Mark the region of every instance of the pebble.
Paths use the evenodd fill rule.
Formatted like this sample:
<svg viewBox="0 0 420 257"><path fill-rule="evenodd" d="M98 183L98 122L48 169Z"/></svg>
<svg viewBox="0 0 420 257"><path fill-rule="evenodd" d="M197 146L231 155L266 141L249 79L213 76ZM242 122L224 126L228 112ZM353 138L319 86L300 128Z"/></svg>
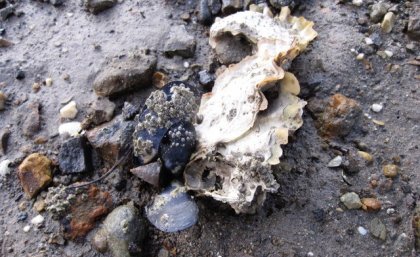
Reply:
<svg viewBox="0 0 420 257"><path fill-rule="evenodd" d="M194 37L187 31L185 25L181 25L177 26L172 26L168 33L168 37L165 39L165 43L163 47L165 54L171 57L177 55L185 58L189 58L194 56L196 46L196 42Z"/></svg>
<svg viewBox="0 0 420 257"><path fill-rule="evenodd" d="M58 130L60 135L68 134L71 136L77 136L82 129L81 123L79 122L67 122L69 123L64 123L60 125Z"/></svg>
<svg viewBox="0 0 420 257"><path fill-rule="evenodd" d="M210 74L207 70L203 70L198 73L199 77L199 82L204 86L211 86L214 82L215 78L213 74Z"/></svg>
<svg viewBox="0 0 420 257"><path fill-rule="evenodd" d="M363 53L359 53L356 57L356 60L363 60L365 55Z"/></svg>
<svg viewBox="0 0 420 257"><path fill-rule="evenodd" d="M239 10L243 9L243 1L241 0L222 0L222 12L225 14L231 14Z"/></svg>
<svg viewBox="0 0 420 257"><path fill-rule="evenodd" d="M0 90L0 111L4 110L5 108L5 104L7 99L6 95L2 92Z"/></svg>
<svg viewBox="0 0 420 257"><path fill-rule="evenodd" d="M53 83L53 82L52 78L46 78L45 81L45 85L49 87L51 87Z"/></svg>
<svg viewBox="0 0 420 257"><path fill-rule="evenodd" d="M53 162L45 156L38 153L33 153L24 159L24 161L19 165L18 172L18 176L26 195L30 198L34 197L44 188L52 181L52 171L51 167Z"/></svg>
<svg viewBox="0 0 420 257"><path fill-rule="evenodd" d="M116 105L111 101L107 98L101 98L96 100L95 100L91 107L89 108L87 116L85 120L83 120L83 128L88 128L92 126L90 125L99 125L109 121L113 118Z"/></svg>
<svg viewBox="0 0 420 257"><path fill-rule="evenodd" d="M359 235L360 234L363 236L367 234L368 233L368 229L367 231L364 227L360 226L358 228Z"/></svg>
<svg viewBox="0 0 420 257"><path fill-rule="evenodd" d="M10 175L11 169L9 166L11 163L11 161L10 160L4 160L0 162L0 179L1 179L5 178L9 173Z"/></svg>
<svg viewBox="0 0 420 257"><path fill-rule="evenodd" d="M352 0L352 4L359 7L363 4L363 0Z"/></svg>
<svg viewBox="0 0 420 257"><path fill-rule="evenodd" d="M21 222L26 220L28 216L29 215L25 212L20 212L19 214L18 212L17 218L17 222Z"/></svg>
<svg viewBox="0 0 420 257"><path fill-rule="evenodd" d="M345 194L340 197L340 201L349 209L358 209L362 207L362 204L360 199L358 195L354 192L350 192Z"/></svg>
<svg viewBox="0 0 420 257"><path fill-rule="evenodd" d="M374 198L362 198L362 200L361 201L363 206L361 207L364 209L362 210L375 212L381 210L381 203L378 199Z"/></svg>
<svg viewBox="0 0 420 257"><path fill-rule="evenodd" d="M44 217L42 215L39 215L35 216L33 219L32 217L31 223L34 225L38 225L44 222Z"/></svg>
<svg viewBox="0 0 420 257"><path fill-rule="evenodd" d="M35 82L32 86L32 90L36 93L40 90L41 86L40 84Z"/></svg>
<svg viewBox="0 0 420 257"><path fill-rule="evenodd" d="M164 73L160 72L155 72L153 75L153 86L159 89L160 89L168 82L168 78Z"/></svg>
<svg viewBox="0 0 420 257"><path fill-rule="evenodd" d="M139 108L128 102L124 102L124 105L122 111L123 119L127 121L128 120L132 120L135 116L135 115L139 113Z"/></svg>
<svg viewBox="0 0 420 257"><path fill-rule="evenodd" d="M71 138L64 142L61 147L59 153L58 159L59 167L63 174L67 174L82 173L89 171L91 165L90 164L89 152L88 148L86 144L86 140L83 136Z"/></svg>
<svg viewBox="0 0 420 257"><path fill-rule="evenodd" d="M386 238L387 233L385 225L382 222L379 218L375 218L371 221L370 226L370 231L373 236L382 240L385 240Z"/></svg>
<svg viewBox="0 0 420 257"><path fill-rule="evenodd" d="M391 215L395 213L396 212L394 208L388 208L386 212L388 215Z"/></svg>
<svg viewBox="0 0 420 257"><path fill-rule="evenodd" d="M376 3L371 6L370 17L371 21L375 23L380 22L384 16L387 12L388 6L383 2L379 2L377 3Z"/></svg>
<svg viewBox="0 0 420 257"><path fill-rule="evenodd" d="M213 15L217 15L221 10L222 6L221 0L208 0L208 4L211 12Z"/></svg>
<svg viewBox="0 0 420 257"><path fill-rule="evenodd" d="M77 115L78 112L76 103L75 101L71 101L60 109L60 114L61 118L68 119L74 119Z"/></svg>
<svg viewBox="0 0 420 257"><path fill-rule="evenodd" d="M341 156L337 156L331 160L330 161L327 165L327 167L331 167L330 168L334 167L338 167L342 164L343 158Z"/></svg>
<svg viewBox="0 0 420 257"><path fill-rule="evenodd" d="M381 24L382 31L386 33L390 33L392 31L395 21L395 14L392 12L388 12L384 17L384 18Z"/></svg>
<svg viewBox="0 0 420 257"><path fill-rule="evenodd" d="M372 111L377 113L381 111L383 108L383 106L384 105L375 103L371 105L371 109Z"/></svg>
<svg viewBox="0 0 420 257"><path fill-rule="evenodd" d="M30 225L26 225L23 229L24 232L26 233L30 231L31 227Z"/></svg>
<svg viewBox="0 0 420 257"><path fill-rule="evenodd" d="M366 38L365 39L365 43L368 45L373 45L374 43L372 39L368 37Z"/></svg>
<svg viewBox="0 0 420 257"><path fill-rule="evenodd" d="M111 8L115 5L117 4L117 0L84 0L84 5L87 10L93 14L98 14L106 10Z"/></svg>
<svg viewBox="0 0 420 257"><path fill-rule="evenodd" d="M199 22L204 25L210 25L212 22L213 18L208 1L209 0L199 0L198 7L198 17L197 17Z"/></svg>
<svg viewBox="0 0 420 257"><path fill-rule="evenodd" d="M8 47L14 44L12 42L1 37L0 38L0 48L7 47Z"/></svg>
<svg viewBox="0 0 420 257"><path fill-rule="evenodd" d="M45 210L46 205L44 200L42 199L38 200L34 203L34 204L33 208L39 213Z"/></svg>
<svg viewBox="0 0 420 257"><path fill-rule="evenodd" d="M388 164L384 166L383 167L383 173L385 177L392 178L396 177L398 175L399 169L395 164Z"/></svg>
<svg viewBox="0 0 420 257"><path fill-rule="evenodd" d="M358 151L359 156L364 159L367 163L371 163L373 160L373 156L367 152L363 151Z"/></svg>
<svg viewBox="0 0 420 257"><path fill-rule="evenodd" d="M417 10L417 12L414 12L409 18L407 28L407 35L413 40L420 40L420 14Z"/></svg>
<svg viewBox="0 0 420 257"><path fill-rule="evenodd" d="M18 80L23 80L25 77L25 72L22 70L18 70L16 74L16 77L14 77Z"/></svg>
<svg viewBox="0 0 420 257"><path fill-rule="evenodd" d="M389 58L393 56L393 52L389 50L384 50L385 55Z"/></svg>
<svg viewBox="0 0 420 257"><path fill-rule="evenodd" d="M41 120L40 111L41 105L37 102L32 102L23 106L19 110L18 114L23 121L22 128L23 134L29 138L32 138L41 128Z"/></svg>

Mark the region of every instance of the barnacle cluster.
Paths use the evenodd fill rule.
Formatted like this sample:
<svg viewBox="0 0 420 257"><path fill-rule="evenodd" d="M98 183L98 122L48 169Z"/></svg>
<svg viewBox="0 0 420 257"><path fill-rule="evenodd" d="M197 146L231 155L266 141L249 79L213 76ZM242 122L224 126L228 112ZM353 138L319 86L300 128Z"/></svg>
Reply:
<svg viewBox="0 0 420 257"><path fill-rule="evenodd" d="M230 66L219 75L211 92L202 96L198 115L203 119L195 127L197 133L198 149L187 166L184 173L186 187L199 193L230 204L237 213L253 213L264 201L267 192L275 192L279 186L271 173L271 165L278 164L282 151L280 145L287 144L289 134L302 126L302 112L306 102L296 97L300 90L299 83L293 74L285 71L291 62L318 34L312 29L313 23L302 17L298 18L290 15L290 11L286 6L277 17L273 17L261 13L248 11L236 13L215 21L210 30L210 45L214 48L229 34L246 38L253 46L253 55L246 57L238 63Z"/></svg>

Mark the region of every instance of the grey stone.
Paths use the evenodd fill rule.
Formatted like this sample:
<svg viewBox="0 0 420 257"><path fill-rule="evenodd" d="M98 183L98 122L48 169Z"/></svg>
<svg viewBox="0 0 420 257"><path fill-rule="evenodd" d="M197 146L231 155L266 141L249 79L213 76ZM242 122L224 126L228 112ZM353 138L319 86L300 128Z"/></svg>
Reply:
<svg viewBox="0 0 420 257"><path fill-rule="evenodd" d="M34 103L29 103L18 110L18 115L21 117L22 121L22 129L23 135L24 135L30 138L34 135L40 130L41 126L41 119L39 109L40 111L40 104L37 102L32 102Z"/></svg>
<svg viewBox="0 0 420 257"><path fill-rule="evenodd" d="M411 15L410 15L408 23L407 31L407 35L412 39L418 41L420 40L420 13L418 12ZM420 8L416 9L420 11Z"/></svg>
<svg viewBox="0 0 420 257"><path fill-rule="evenodd" d="M98 251L103 252L108 248L114 257L126 257L137 256L141 251L141 245L145 235L145 227L143 219L142 219L138 210L131 201L126 205L120 206L113 210L105 219L100 230L98 231L93 240L93 244Z"/></svg>
<svg viewBox="0 0 420 257"><path fill-rule="evenodd" d="M70 139L63 143L60 149L59 154L59 166L63 174L81 173L89 171L90 167L89 149L86 144L86 139L83 137L76 137Z"/></svg>
<svg viewBox="0 0 420 257"><path fill-rule="evenodd" d="M135 106L128 102L124 102L124 105L122 111L123 119L126 120L132 120L135 116L135 115L139 113L139 108Z"/></svg>
<svg viewBox="0 0 420 257"><path fill-rule="evenodd" d="M222 0L222 12L225 14L231 14L242 9L243 9L243 0Z"/></svg>
<svg viewBox="0 0 420 257"><path fill-rule="evenodd" d="M228 64L237 63L247 56L252 54L252 46L245 40L238 37L234 37L231 35L222 35L218 40L215 50L219 61L223 64Z"/></svg>
<svg viewBox="0 0 420 257"><path fill-rule="evenodd" d="M15 14L15 11L16 9L14 5L10 5L0 10L0 19L4 21L6 20L11 16Z"/></svg>
<svg viewBox="0 0 420 257"><path fill-rule="evenodd" d="M370 226L370 231L373 236L382 240L385 240L386 238L387 231L385 226L379 218L375 218L371 221Z"/></svg>
<svg viewBox="0 0 420 257"><path fill-rule="evenodd" d="M204 85L205 86L212 86L215 80L215 77L212 73L211 75L207 70L203 70L199 72L199 80L200 84Z"/></svg>
<svg viewBox="0 0 420 257"><path fill-rule="evenodd" d="M92 125L99 125L105 122L110 121L113 117L115 108L115 104L106 98L102 98L95 100L88 112L86 119L83 122L83 126L84 128L88 128Z"/></svg>
<svg viewBox="0 0 420 257"><path fill-rule="evenodd" d="M188 33L184 25L179 25L177 26L173 26L170 30L166 39L163 49L166 54L171 57L176 55L181 56L185 58L189 58L194 56L196 46L196 42L194 37Z"/></svg>
<svg viewBox="0 0 420 257"><path fill-rule="evenodd" d="M386 13L387 13L388 7L385 3L381 2L379 2L372 5L370 13L370 17L371 21L375 23L380 22Z"/></svg>
<svg viewBox="0 0 420 257"><path fill-rule="evenodd" d="M341 156L337 156L331 160L330 161L327 165L327 167L331 167L331 168L335 167L339 167L342 163L343 159Z"/></svg>
<svg viewBox="0 0 420 257"><path fill-rule="evenodd" d="M209 5L208 0L199 0L198 7L198 21L202 24L206 25L210 25L213 19L211 11Z"/></svg>
<svg viewBox="0 0 420 257"><path fill-rule="evenodd" d="M394 244L396 250L400 253L406 253L410 252L411 249L414 242L413 241L406 233L401 233L397 238Z"/></svg>
<svg viewBox="0 0 420 257"><path fill-rule="evenodd" d="M126 60L121 60L111 61L96 78L93 84L93 87L97 95L104 96L108 96L150 86L152 82L152 77L157 61L156 55L142 52L130 57Z"/></svg>
<svg viewBox="0 0 420 257"><path fill-rule="evenodd" d="M94 14L97 14L111 8L112 7L117 4L117 0L84 0L84 4L86 9L90 12Z"/></svg>
<svg viewBox="0 0 420 257"><path fill-rule="evenodd" d="M222 5L221 0L208 0L208 4L211 14L216 15L221 11Z"/></svg>
<svg viewBox="0 0 420 257"><path fill-rule="evenodd" d="M0 90L0 111L4 110L5 108L5 104L7 99L6 95L2 92Z"/></svg>
<svg viewBox="0 0 420 257"><path fill-rule="evenodd" d="M358 195L354 192L350 192L345 194L340 197L340 201L349 209L358 209L362 207L362 204Z"/></svg>
<svg viewBox="0 0 420 257"><path fill-rule="evenodd" d="M49 0L50 3L55 6L59 6L63 4L65 1L66 0Z"/></svg>

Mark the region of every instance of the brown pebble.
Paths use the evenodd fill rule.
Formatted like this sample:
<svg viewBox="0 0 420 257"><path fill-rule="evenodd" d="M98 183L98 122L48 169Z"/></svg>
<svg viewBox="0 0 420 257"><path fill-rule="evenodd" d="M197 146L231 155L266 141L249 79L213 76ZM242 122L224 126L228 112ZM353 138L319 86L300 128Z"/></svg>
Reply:
<svg viewBox="0 0 420 257"><path fill-rule="evenodd" d="M23 202L22 202L18 205L18 209L21 211L25 211L27 208L27 202L25 201Z"/></svg>
<svg viewBox="0 0 420 257"><path fill-rule="evenodd" d="M159 89L161 89L167 82L167 77L164 73L160 72L155 72L153 75L152 81L153 85L154 86Z"/></svg>
<svg viewBox="0 0 420 257"><path fill-rule="evenodd" d="M42 199L38 200L34 203L34 206L33 206L35 210L39 213L45 210L45 205L46 207L45 201Z"/></svg>
<svg viewBox="0 0 420 257"><path fill-rule="evenodd" d="M40 90L41 86L39 83L34 83L32 86L32 90L36 93Z"/></svg>
<svg viewBox="0 0 420 257"><path fill-rule="evenodd" d="M22 186L26 194L29 198L33 198L44 188L52 181L52 162L45 156L38 153L35 153L28 156L20 165L18 171L18 176Z"/></svg>
<svg viewBox="0 0 420 257"><path fill-rule="evenodd" d="M372 188L376 188L378 185L378 181L374 179L373 178L370 182L370 184Z"/></svg>
<svg viewBox="0 0 420 257"><path fill-rule="evenodd" d="M380 210L381 208L381 204L379 200L375 198L363 198L361 199L362 205L363 210L368 211L370 211L375 212Z"/></svg>
<svg viewBox="0 0 420 257"><path fill-rule="evenodd" d="M34 141L35 144L45 144L48 140L49 139L45 136L39 135L41 136L37 136Z"/></svg>
<svg viewBox="0 0 420 257"><path fill-rule="evenodd" d="M372 163L373 159L373 156L370 154L364 151L358 151L359 156L365 160L368 164Z"/></svg>
<svg viewBox="0 0 420 257"><path fill-rule="evenodd" d="M185 21L191 20L190 19L190 14L189 13L185 13L181 15L181 19Z"/></svg>
<svg viewBox="0 0 420 257"><path fill-rule="evenodd" d="M387 180L382 180L379 185L379 193L383 194L392 190L393 186L393 180L391 179L385 179Z"/></svg>
<svg viewBox="0 0 420 257"><path fill-rule="evenodd" d="M396 177L398 175L399 167L393 164L388 164L384 166L383 167L383 173L385 177L392 178Z"/></svg>

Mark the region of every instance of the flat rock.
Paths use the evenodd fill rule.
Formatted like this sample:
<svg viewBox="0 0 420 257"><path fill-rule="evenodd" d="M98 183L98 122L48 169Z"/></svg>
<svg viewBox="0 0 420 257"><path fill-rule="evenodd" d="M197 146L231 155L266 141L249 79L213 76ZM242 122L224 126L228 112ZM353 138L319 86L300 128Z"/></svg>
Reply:
<svg viewBox="0 0 420 257"><path fill-rule="evenodd" d="M370 231L373 236L382 240L385 240L386 238L387 231L385 226L379 218L375 218L371 221L370 226Z"/></svg>
<svg viewBox="0 0 420 257"><path fill-rule="evenodd" d="M94 14L98 14L112 7L117 4L117 0L84 0L84 5L86 9L90 12Z"/></svg>
<svg viewBox="0 0 420 257"><path fill-rule="evenodd" d="M152 85L152 78L155 67L156 67L157 59L154 54L147 54L142 52L138 54L122 60L114 60L108 63L101 73L97 76L93 84L93 87L97 95L102 96L108 96L133 90L144 88Z"/></svg>
<svg viewBox="0 0 420 257"><path fill-rule="evenodd" d="M134 122L130 121L124 121L121 114L111 121L104 124L91 130L86 133L87 138L90 143L99 153L103 160L108 163L113 164L121 155L125 153L125 150L131 147L132 143L132 135L134 131Z"/></svg>
<svg viewBox="0 0 420 257"><path fill-rule="evenodd" d="M90 165L89 150L86 144L86 139L82 136L78 137L71 138L62 144L59 153L59 167L63 174L81 173L89 171Z"/></svg>
<svg viewBox="0 0 420 257"><path fill-rule="evenodd" d="M177 55L185 58L189 58L194 56L196 45L195 37L188 33L184 25L178 25L171 28L166 39L165 38L165 43L163 47L165 54L171 57Z"/></svg>
<svg viewBox="0 0 420 257"><path fill-rule="evenodd" d="M29 198L33 198L35 196L52 181L52 169L51 171L52 162L45 156L38 153L34 153L25 158L23 162L20 165L18 171L18 176L25 193Z"/></svg>

